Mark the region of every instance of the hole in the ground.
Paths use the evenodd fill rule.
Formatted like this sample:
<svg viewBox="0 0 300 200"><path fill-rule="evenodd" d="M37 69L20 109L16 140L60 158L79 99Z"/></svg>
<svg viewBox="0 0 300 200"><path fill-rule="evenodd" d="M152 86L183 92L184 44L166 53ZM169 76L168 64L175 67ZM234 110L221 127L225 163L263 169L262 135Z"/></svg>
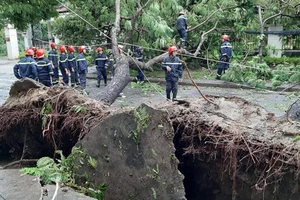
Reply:
<svg viewBox="0 0 300 200"><path fill-rule="evenodd" d="M0 144L0 166L4 166L11 162L12 160L9 150L9 148L4 144Z"/></svg>
<svg viewBox="0 0 300 200"><path fill-rule="evenodd" d="M190 142L182 140L183 135L188 129L182 125L177 124L173 124L173 128L175 132L173 141L176 150L175 154L179 161L178 169L184 176L183 184L184 184L186 196L187 200L216 200L216 196L220 191L219 187L219 183L214 179L217 175L217 172L211 168L209 168L209 164L203 166L203 161L196 155L189 154L185 154L186 149L190 147ZM199 143L202 141L193 139L193 142Z"/></svg>

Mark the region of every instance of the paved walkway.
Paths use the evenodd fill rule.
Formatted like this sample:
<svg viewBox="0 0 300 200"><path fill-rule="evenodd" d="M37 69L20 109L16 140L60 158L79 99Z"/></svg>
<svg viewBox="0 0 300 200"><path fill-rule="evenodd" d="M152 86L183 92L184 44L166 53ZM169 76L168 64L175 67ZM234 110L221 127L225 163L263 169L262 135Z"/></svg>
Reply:
<svg viewBox="0 0 300 200"><path fill-rule="evenodd" d="M47 185L43 187L45 192L46 196L42 196L42 189L41 185L36 177L27 175L20 173L18 169L9 169L7 170L0 170L0 200L51 200L55 191L55 185ZM76 192L69 188L65 187L63 188L59 188L58 193L55 199L58 200L94 200L94 198L88 197L83 194Z"/></svg>

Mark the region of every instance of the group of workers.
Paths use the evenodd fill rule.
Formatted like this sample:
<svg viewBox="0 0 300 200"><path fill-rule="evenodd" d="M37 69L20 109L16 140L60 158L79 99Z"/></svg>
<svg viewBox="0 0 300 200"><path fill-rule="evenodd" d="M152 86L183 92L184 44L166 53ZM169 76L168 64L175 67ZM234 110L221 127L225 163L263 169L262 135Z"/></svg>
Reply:
<svg viewBox="0 0 300 200"><path fill-rule="evenodd" d="M58 83L59 79L59 69L62 75L63 83L67 85L71 82L71 86L80 85L84 90L86 87L86 77L88 66L85 56L86 51L85 46L79 46L77 59L74 54L74 46L69 45L67 49L64 45L59 46L60 56L57 52L57 46L55 43L51 43L48 58L45 58L45 51L42 49L30 48L25 51L26 56L19 61L14 67L14 74L19 79L27 77L34 79L49 87ZM177 55L178 47L174 45L168 48L168 55L163 59L162 68L165 72L166 88L166 99L175 101L177 100L178 82L182 77L182 62ZM105 87L107 85L107 67L110 66L113 78L114 74L114 58L112 53L108 58L103 52L103 48L99 46L96 50L97 54L95 58L95 63L97 71L97 83L96 87L100 87L101 79L103 78ZM229 35L222 35L221 40L220 54L216 79L220 79L222 74L229 68L229 64L232 52L232 48L229 42ZM181 49L184 49L187 36L187 18L184 11L180 11L177 20L177 29L180 36L180 44L177 46ZM143 47L137 47L133 56L137 61L144 62ZM144 75L141 69L139 68L136 80L143 84L144 81ZM118 46L120 53L123 46ZM71 77L69 81L69 75Z"/></svg>
<svg viewBox="0 0 300 200"><path fill-rule="evenodd" d="M75 58L73 45L68 46L68 56L66 46L62 45L59 47L60 53L59 56L56 50L57 46L54 42L50 44L51 50L49 51L48 58L45 57L45 50L43 49L29 48L25 50L25 57L21 59L14 67L14 75L19 79L27 77L38 81L46 86L50 87L54 85L58 84L59 78L59 69L61 73L63 78L63 82L65 85L69 85L69 74L71 77L71 86L80 85L84 90L86 86L86 75L88 67L87 62L84 55L86 51L84 46L79 46L78 51L79 53L77 58Z"/></svg>

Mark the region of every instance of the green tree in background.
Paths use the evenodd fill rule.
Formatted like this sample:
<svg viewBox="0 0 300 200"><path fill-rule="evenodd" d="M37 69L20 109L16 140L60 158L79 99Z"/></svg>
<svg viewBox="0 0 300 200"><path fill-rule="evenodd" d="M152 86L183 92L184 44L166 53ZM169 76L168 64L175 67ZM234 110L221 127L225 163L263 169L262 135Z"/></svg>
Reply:
<svg viewBox="0 0 300 200"><path fill-rule="evenodd" d="M9 23L14 24L14 26L20 30L25 30L29 24L38 24L42 20L47 20L58 15L56 7L59 3L55 0L6 0L4 1L0 1L0 25L4 25L5 23Z"/></svg>
<svg viewBox="0 0 300 200"><path fill-rule="evenodd" d="M7 53L5 39L5 33L3 28L1 29L0 30L0 56L5 56Z"/></svg>
<svg viewBox="0 0 300 200"><path fill-rule="evenodd" d="M176 19L177 13L181 8L175 1L169 0L164 1L144 0L136 2L135 0L121 0L121 30L118 39L121 42L140 44L139 45L156 47L165 46L169 43L173 43L172 39L173 35L173 31L174 19ZM103 35L105 34L109 36L115 17L114 7L115 5L115 1L111 0L100 2L96 4L92 3L94 1L88 1L83 5L80 0L71 0L65 5L72 10L64 19L58 18L54 24L54 31L65 43L78 44L97 44L105 42L110 43L110 40ZM86 21L79 18L74 12L75 12L82 16ZM170 17L170 12L173 12L172 17ZM94 26L89 25L86 20Z"/></svg>

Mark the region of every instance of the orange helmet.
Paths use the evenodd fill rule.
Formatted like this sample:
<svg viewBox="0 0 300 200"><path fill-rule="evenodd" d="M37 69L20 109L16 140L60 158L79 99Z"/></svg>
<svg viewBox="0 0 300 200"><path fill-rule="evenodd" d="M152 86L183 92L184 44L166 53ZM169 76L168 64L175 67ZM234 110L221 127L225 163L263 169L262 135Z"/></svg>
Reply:
<svg viewBox="0 0 300 200"><path fill-rule="evenodd" d="M173 52L178 50L176 46L172 46L168 48L168 53L171 54Z"/></svg>
<svg viewBox="0 0 300 200"><path fill-rule="evenodd" d="M226 35L222 35L222 39L223 39L227 41L229 40L229 36L225 34Z"/></svg>
<svg viewBox="0 0 300 200"><path fill-rule="evenodd" d="M36 58L43 58L45 53L43 49L38 49L36 52Z"/></svg>
<svg viewBox="0 0 300 200"><path fill-rule="evenodd" d="M52 49L55 49L56 45L55 43L51 43L50 46Z"/></svg>
<svg viewBox="0 0 300 200"><path fill-rule="evenodd" d="M74 46L70 45L68 47L68 51L70 52L74 52Z"/></svg>
<svg viewBox="0 0 300 200"><path fill-rule="evenodd" d="M66 49L67 48L63 45L60 46L60 51L61 53L65 53Z"/></svg>
<svg viewBox="0 0 300 200"><path fill-rule="evenodd" d="M99 52L103 50L101 49L103 48L99 47L96 49L98 53Z"/></svg>
<svg viewBox="0 0 300 200"><path fill-rule="evenodd" d="M25 52L26 57L28 55L33 56L34 55L34 51L31 49L26 49Z"/></svg>
<svg viewBox="0 0 300 200"><path fill-rule="evenodd" d="M78 52L81 53L82 53L85 48L85 46L79 46L78 48Z"/></svg>

